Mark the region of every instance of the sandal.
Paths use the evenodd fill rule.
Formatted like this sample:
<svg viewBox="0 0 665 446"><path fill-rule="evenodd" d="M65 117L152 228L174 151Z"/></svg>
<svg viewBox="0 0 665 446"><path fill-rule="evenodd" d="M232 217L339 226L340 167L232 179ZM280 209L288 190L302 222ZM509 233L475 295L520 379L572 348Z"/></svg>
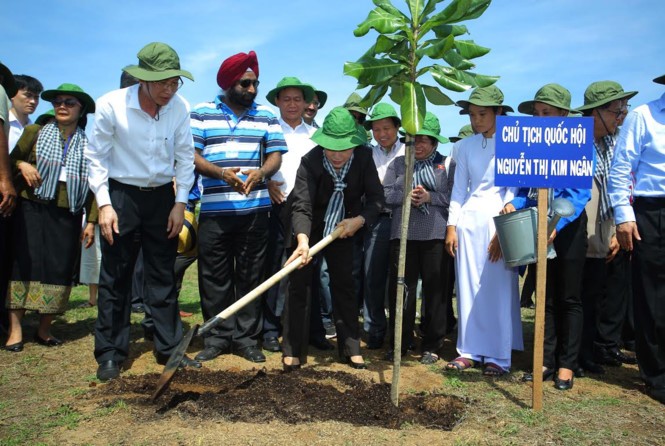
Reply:
<svg viewBox="0 0 665 446"><path fill-rule="evenodd" d="M471 359L462 357L458 357L453 360L447 363L446 368L448 370L462 371L470 368L475 367L475 362Z"/></svg>
<svg viewBox="0 0 665 446"><path fill-rule="evenodd" d="M81 308L82 309L87 308L91 308L97 306L89 302L87 302L83 303L77 306L77 308Z"/></svg>
<svg viewBox="0 0 665 446"><path fill-rule="evenodd" d="M419 363L427 365L433 364L439 360L439 356L435 353L427 351L424 351Z"/></svg>
<svg viewBox="0 0 665 446"><path fill-rule="evenodd" d="M499 377L504 375L508 373L509 372L496 364L491 362L486 363L483 370L483 374L484 376L493 377Z"/></svg>

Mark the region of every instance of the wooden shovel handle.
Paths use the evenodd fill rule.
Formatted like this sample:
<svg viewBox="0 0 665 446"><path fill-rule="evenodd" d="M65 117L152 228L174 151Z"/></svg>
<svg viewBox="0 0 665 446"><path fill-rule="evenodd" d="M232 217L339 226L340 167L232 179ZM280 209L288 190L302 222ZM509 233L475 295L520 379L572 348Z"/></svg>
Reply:
<svg viewBox="0 0 665 446"><path fill-rule="evenodd" d="M198 334L202 335L209 331L222 321L227 319L246 305L266 291L296 269L302 264L302 258L300 256L284 267L258 286L214 317L203 324L198 330ZM334 231L310 248L309 255L314 256L333 241L338 238L345 228L338 226Z"/></svg>

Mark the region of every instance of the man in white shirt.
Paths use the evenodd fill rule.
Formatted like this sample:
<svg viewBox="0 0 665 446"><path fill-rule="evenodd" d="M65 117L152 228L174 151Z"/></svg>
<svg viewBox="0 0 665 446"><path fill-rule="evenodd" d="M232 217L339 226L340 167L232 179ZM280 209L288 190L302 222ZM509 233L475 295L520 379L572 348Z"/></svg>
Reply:
<svg viewBox="0 0 665 446"><path fill-rule="evenodd" d="M279 108L280 114L279 122L283 132L288 151L282 155L282 163L280 168L267 183L272 206L269 221L269 234L266 258L266 278L279 271L287 258L284 254L284 219L290 218L285 212L287 198L294 186L297 172L301 158L315 146L310 137L316 130L304 121L303 114L306 106L312 102L315 94L312 86L302 83L297 77L284 77L266 96L268 101ZM282 350L278 338L281 332L280 318L284 303L284 294L288 278L270 289L264 297L263 316L263 350L277 352Z"/></svg>
<svg viewBox="0 0 665 446"><path fill-rule="evenodd" d="M385 207L381 212L375 223L366 229L364 243L364 330L368 333L367 349L377 349L382 347L387 329L387 323L385 313L385 305L389 265L389 253L391 218L390 208ZM398 132L401 122L394 107L386 103L378 103L364 123L366 130L372 130L373 136L377 144L372 147L372 153L379 177L382 183L389 165L396 157L404 155L404 144L398 139Z"/></svg>
<svg viewBox="0 0 665 446"><path fill-rule="evenodd" d="M95 194L99 210L99 222L102 239L102 261L99 287L98 316L95 328L95 356L98 363L97 378L104 381L118 377L122 363L129 355L130 301L131 278L136 256L135 233L140 232L140 245L144 255L144 301L150 307L155 329L155 355L158 363L165 364L173 350L182 339L183 331L178 309L174 272L178 236L183 224L185 207L194 178L194 150L190 124L188 103L175 92L182 86L181 76L194 80L189 72L181 70L178 55L166 44L155 42L147 45L138 53L139 64L123 68L138 80L140 84L107 93L98 100L91 142L84 154L89 161L89 184ZM200 367L200 363L185 356L180 366ZM174 192L173 176L177 184Z"/></svg>
<svg viewBox="0 0 665 446"><path fill-rule="evenodd" d="M22 134L25 126L32 124L29 115L34 113L39 103L39 98L42 91L43 87L39 80L27 75L15 75L14 77L18 91L15 96L11 99L12 105L9 115L10 130L9 135L9 153L13 150L18 140Z"/></svg>

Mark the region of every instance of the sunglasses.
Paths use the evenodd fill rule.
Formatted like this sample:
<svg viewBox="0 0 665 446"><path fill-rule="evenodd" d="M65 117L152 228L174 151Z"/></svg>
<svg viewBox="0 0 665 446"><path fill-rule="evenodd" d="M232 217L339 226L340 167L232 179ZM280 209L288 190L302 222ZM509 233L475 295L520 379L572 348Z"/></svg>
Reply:
<svg viewBox="0 0 665 446"><path fill-rule="evenodd" d="M57 108L63 105L67 108L72 108L76 106L77 105L81 105L80 102L75 99L70 98L66 99L55 99L50 102L53 104L54 108Z"/></svg>
<svg viewBox="0 0 665 446"><path fill-rule="evenodd" d="M242 79L237 83L243 88L247 88L251 85L253 85L257 89L260 83L258 79L253 80L251 79Z"/></svg>

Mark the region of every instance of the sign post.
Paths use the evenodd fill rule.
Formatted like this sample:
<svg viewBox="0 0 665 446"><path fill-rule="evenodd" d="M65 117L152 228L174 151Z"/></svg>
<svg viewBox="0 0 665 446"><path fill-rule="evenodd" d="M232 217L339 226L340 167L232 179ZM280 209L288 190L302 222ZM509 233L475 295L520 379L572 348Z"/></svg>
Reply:
<svg viewBox="0 0 665 446"><path fill-rule="evenodd" d="M550 236L547 232L548 212L548 188L569 188L588 189L592 187L593 169L593 118L565 117L498 116L497 121L497 129L495 177L495 185L500 186L538 188L537 208L538 212L536 282L536 310L534 334L532 408L537 411L542 410L542 377L545 309L546 283L547 241Z"/></svg>

